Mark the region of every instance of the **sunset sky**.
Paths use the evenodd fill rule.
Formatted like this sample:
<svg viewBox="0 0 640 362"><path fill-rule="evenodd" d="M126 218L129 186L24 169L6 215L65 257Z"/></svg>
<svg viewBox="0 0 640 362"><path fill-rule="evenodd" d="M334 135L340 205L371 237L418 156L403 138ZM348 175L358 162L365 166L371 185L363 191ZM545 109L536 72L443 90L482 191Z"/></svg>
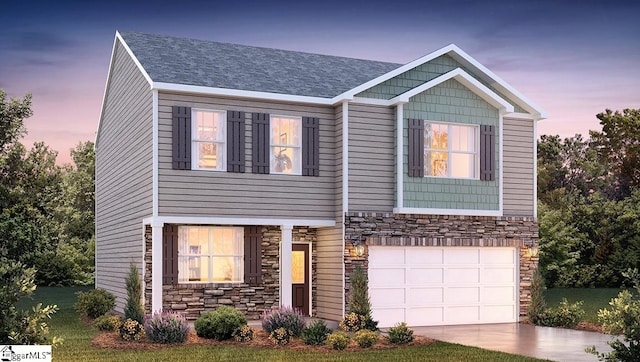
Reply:
<svg viewBox="0 0 640 362"><path fill-rule="evenodd" d="M596 114L606 109L640 108L640 1L565 1L549 0L521 2L512 0L494 1L341 1L329 0L289 3L282 1L138 1L134 0L88 1L5 1L0 5L0 86L12 97L21 97L28 92L32 93L34 116L26 120L28 135L23 141L29 147L35 141L43 141L59 152L58 162L69 162L68 150L81 141L94 140L98 121L115 31L136 31L401 63L406 63L453 42L546 110L550 118L539 123L539 134L558 134L565 137L579 133L586 135L589 129L600 129Z"/></svg>

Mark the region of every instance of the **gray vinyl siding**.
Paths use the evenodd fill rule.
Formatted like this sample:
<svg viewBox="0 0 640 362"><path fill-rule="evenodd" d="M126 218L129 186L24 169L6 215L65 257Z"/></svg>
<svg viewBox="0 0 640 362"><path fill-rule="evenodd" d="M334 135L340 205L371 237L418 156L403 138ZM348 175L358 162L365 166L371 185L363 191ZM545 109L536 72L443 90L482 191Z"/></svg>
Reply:
<svg viewBox="0 0 640 362"><path fill-rule="evenodd" d="M167 93L161 92L159 99L159 215L168 216L269 217L335 219L336 193L334 108L330 107L235 99ZM193 170L172 170L172 126L172 106L184 106L203 109L244 111L246 119L245 140L247 173L239 173ZM320 121L320 177L251 173L251 139L252 135L251 116L253 112L268 113L272 115L278 115L319 117Z"/></svg>
<svg viewBox="0 0 640 362"><path fill-rule="evenodd" d="M349 180L349 211L391 212L394 206L395 197L394 193L395 185L395 108L369 105L349 104Z"/></svg>
<svg viewBox="0 0 640 362"><path fill-rule="evenodd" d="M336 226L332 228L321 228L317 229L316 273L316 280L317 300L315 301L317 317L332 320L339 320L343 318L344 293L343 238L343 225L342 216L336 219Z"/></svg>
<svg viewBox="0 0 640 362"><path fill-rule="evenodd" d="M533 120L528 120L504 119L503 124L503 133L504 141L503 148L504 158L503 165L504 169L503 200L504 215L509 216L533 216L534 204L533 205L534 177L534 165L533 157L535 144L534 139Z"/></svg>
<svg viewBox="0 0 640 362"><path fill-rule="evenodd" d="M126 297L124 282L131 260L138 264L138 269L142 271L143 243L142 219L152 215L152 93L148 84L122 45L118 44L115 49L114 61L107 87L105 102L96 148L96 288L104 288L116 296L117 310L122 311Z"/></svg>

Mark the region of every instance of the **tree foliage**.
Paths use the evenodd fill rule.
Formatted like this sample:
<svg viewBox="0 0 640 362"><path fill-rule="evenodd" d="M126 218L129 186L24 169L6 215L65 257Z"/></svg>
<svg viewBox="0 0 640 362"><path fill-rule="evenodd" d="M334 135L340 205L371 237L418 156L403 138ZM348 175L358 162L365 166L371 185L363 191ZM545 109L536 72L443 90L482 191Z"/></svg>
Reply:
<svg viewBox="0 0 640 362"><path fill-rule="evenodd" d="M128 275L125 279L125 283L127 292L127 297L124 312L125 318L135 320L143 324L144 314L144 310L141 304L142 296L142 289L140 277L135 263L131 262L130 265L130 270Z"/></svg>
<svg viewBox="0 0 640 362"><path fill-rule="evenodd" d="M580 135L562 140L557 136L542 136L538 144L538 191L539 199L538 216L540 232L540 269L549 287L618 287L624 280L622 273L629 268L637 268L640 261L640 135L640 111L626 109L621 113L608 110L597 115L603 128L601 132L590 131L591 140L583 140Z"/></svg>

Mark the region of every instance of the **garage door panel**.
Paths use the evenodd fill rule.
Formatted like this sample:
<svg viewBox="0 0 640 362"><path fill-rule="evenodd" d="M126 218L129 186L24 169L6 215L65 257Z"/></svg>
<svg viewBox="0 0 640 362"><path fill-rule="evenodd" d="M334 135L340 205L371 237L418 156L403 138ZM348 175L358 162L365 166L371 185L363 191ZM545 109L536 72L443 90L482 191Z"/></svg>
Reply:
<svg viewBox="0 0 640 362"><path fill-rule="evenodd" d="M401 247L369 246L369 286L373 317L380 321L379 327L390 327L399 322L404 321L413 326L426 325L442 325L517 322L518 288L517 276L518 262L516 248L510 247Z"/></svg>
<svg viewBox="0 0 640 362"><path fill-rule="evenodd" d="M484 265L501 264L515 264L515 254L513 248L482 248L480 255L480 263Z"/></svg>
<svg viewBox="0 0 640 362"><path fill-rule="evenodd" d="M437 288L411 288L407 290L407 304L410 306L422 306L430 304L440 304L444 303L444 288L441 287Z"/></svg>
<svg viewBox="0 0 640 362"><path fill-rule="evenodd" d="M405 298L405 288L376 288L374 289L370 289L369 294L370 300L376 300L376 307L392 307L407 304Z"/></svg>
<svg viewBox="0 0 640 362"><path fill-rule="evenodd" d="M476 303L480 303L480 287L446 287L445 290L445 304L455 304Z"/></svg>
<svg viewBox="0 0 640 362"><path fill-rule="evenodd" d="M444 283L453 283L451 284L460 283L480 283L480 270L476 267L466 267L464 268L450 268L446 270L445 274Z"/></svg>
<svg viewBox="0 0 640 362"><path fill-rule="evenodd" d="M422 285L435 283L439 284L443 283L444 272L441 267L435 268L417 268L413 267L410 268L406 277L407 279L407 284L412 285Z"/></svg>
<svg viewBox="0 0 640 362"><path fill-rule="evenodd" d="M406 315L410 325L415 326L422 326L427 325L442 324L444 317L444 307L423 307L421 308L415 308L407 309Z"/></svg>
<svg viewBox="0 0 640 362"><path fill-rule="evenodd" d="M405 314L405 308L382 308L380 309L372 309L372 318L378 321L380 327L388 327L392 326L398 322L407 320Z"/></svg>
<svg viewBox="0 0 640 362"><path fill-rule="evenodd" d="M515 280L515 272L513 267L486 267L482 270L482 274L481 281L484 283L513 283Z"/></svg>
<svg viewBox="0 0 640 362"><path fill-rule="evenodd" d="M478 264L480 259L479 252L478 248L463 248L461 247L457 248L453 247L444 249L444 263L449 265L468 264Z"/></svg>
<svg viewBox="0 0 640 362"><path fill-rule="evenodd" d="M445 320L450 324L471 324L480 322L480 306L461 306L459 307L447 307L445 310Z"/></svg>
<svg viewBox="0 0 640 362"><path fill-rule="evenodd" d="M370 251L377 250L375 247L370 247L369 259L369 263L377 266L396 265L401 265L405 264L405 249L402 247L383 247L384 251L378 253Z"/></svg>
<svg viewBox="0 0 640 362"><path fill-rule="evenodd" d="M371 270L369 274L370 284L376 287L382 287L403 285L406 283L405 276L406 270L403 268L382 268Z"/></svg>
<svg viewBox="0 0 640 362"><path fill-rule="evenodd" d="M444 253L443 249L439 249L419 247L412 247L409 249L407 249L406 258L406 263L409 265L423 265L444 264Z"/></svg>
<svg viewBox="0 0 640 362"><path fill-rule="evenodd" d="M482 301L489 304L496 303L513 302L515 294L514 291L515 288L511 286L505 286L501 287L487 287L483 288L482 293Z"/></svg>

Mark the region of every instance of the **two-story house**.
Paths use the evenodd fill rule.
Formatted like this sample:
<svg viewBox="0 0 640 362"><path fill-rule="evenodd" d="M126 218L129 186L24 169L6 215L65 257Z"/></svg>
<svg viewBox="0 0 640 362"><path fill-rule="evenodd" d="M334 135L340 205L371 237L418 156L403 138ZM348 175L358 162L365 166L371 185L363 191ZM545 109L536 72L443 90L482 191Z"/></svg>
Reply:
<svg viewBox="0 0 640 362"><path fill-rule="evenodd" d="M404 320L411 325L516 322L527 310L531 274L538 261L526 251L537 244L536 197L536 122L545 117L544 111L453 44L406 64L399 64L138 33L116 33L96 142L96 285L117 295L117 309L122 309L126 296L124 282L131 261L139 266L145 286L144 303L147 312L168 309L184 313L190 320L220 305L232 305L253 319L272 307L291 305L312 316L334 320L342 319L348 304L351 271L360 264L367 274L374 318L384 327Z"/></svg>

